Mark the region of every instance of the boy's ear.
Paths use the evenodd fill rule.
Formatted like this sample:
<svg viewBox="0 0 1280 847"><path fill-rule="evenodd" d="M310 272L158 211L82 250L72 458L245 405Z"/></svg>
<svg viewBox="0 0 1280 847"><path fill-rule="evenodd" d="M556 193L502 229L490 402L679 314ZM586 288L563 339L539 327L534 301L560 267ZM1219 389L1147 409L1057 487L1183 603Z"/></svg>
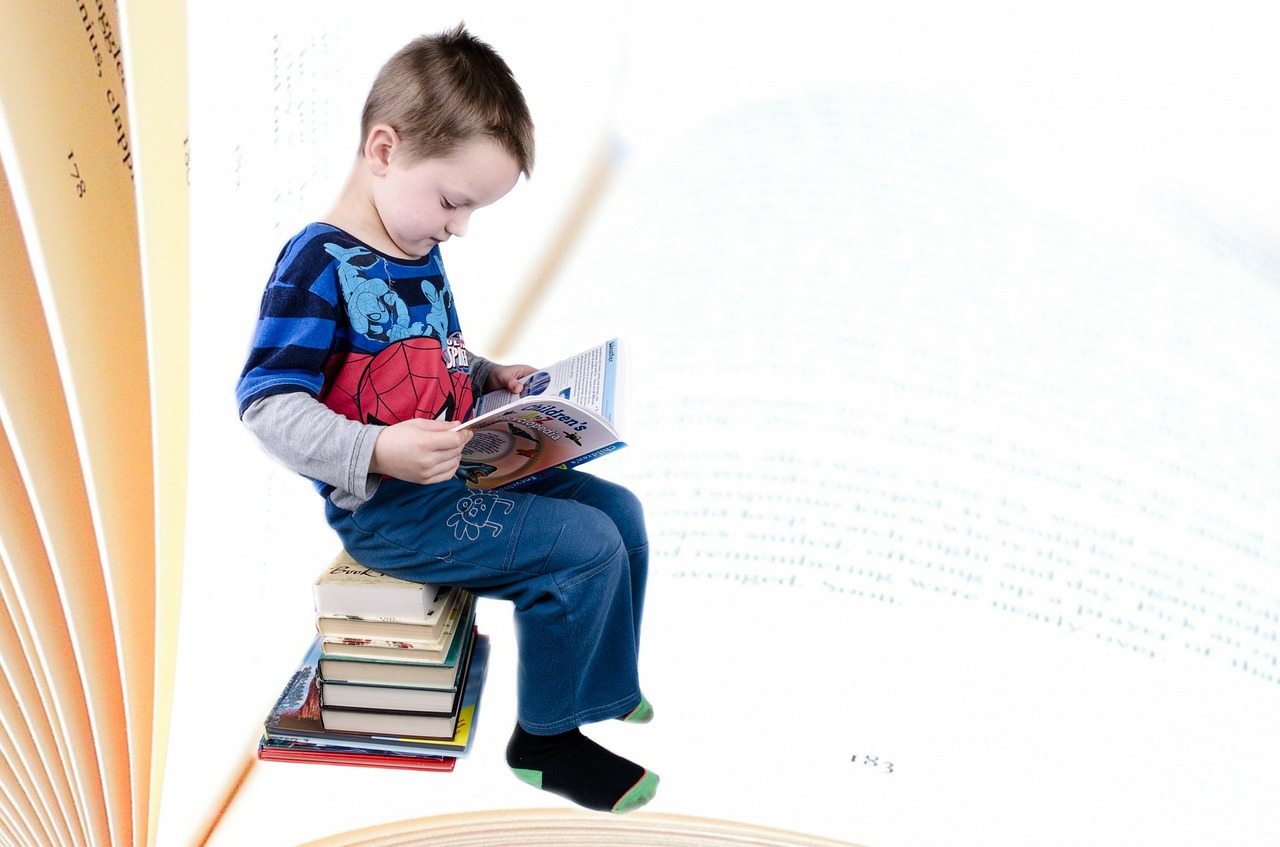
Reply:
<svg viewBox="0 0 1280 847"><path fill-rule="evenodd" d="M385 124L379 124L372 127L367 135L363 151L364 158L367 166L374 175L382 176L387 171L393 153L400 143L398 135L393 128Z"/></svg>

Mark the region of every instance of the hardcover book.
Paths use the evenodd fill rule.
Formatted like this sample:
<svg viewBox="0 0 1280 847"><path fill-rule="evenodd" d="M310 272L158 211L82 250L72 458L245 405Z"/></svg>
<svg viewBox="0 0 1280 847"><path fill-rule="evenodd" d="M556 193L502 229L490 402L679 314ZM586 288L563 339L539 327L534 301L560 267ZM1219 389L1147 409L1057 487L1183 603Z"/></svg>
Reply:
<svg viewBox="0 0 1280 847"><path fill-rule="evenodd" d="M444 641L436 643L404 642L356 638L346 638L335 640L328 636L320 636L320 647L322 662L337 661L362 661L375 664L390 664L420 666L428 675L437 676L439 668L453 666L458 655L458 647L468 629L473 625L475 618L475 599L469 595L461 606L451 613L454 619L443 634Z"/></svg>
<svg viewBox="0 0 1280 847"><path fill-rule="evenodd" d="M263 737L259 744L258 755L260 760L285 762L446 772L453 772L456 762L454 757L429 754L417 754L376 750L367 748L312 744Z"/></svg>
<svg viewBox="0 0 1280 847"><path fill-rule="evenodd" d="M324 654L322 642L319 657L319 674L326 683L445 690L455 689L463 676L468 655L473 648L475 626L470 624L455 640L443 660L417 661L391 661L354 657L328 656Z"/></svg>
<svg viewBox="0 0 1280 847"><path fill-rule="evenodd" d="M388 651L406 650L425 653L446 651L456 632L463 628L474 616L474 598L470 593L459 589L448 589L450 599L442 616L429 624L406 623L360 619L347 616L316 616L316 627L329 651L338 652L341 646L351 647L360 646L379 648Z"/></svg>
<svg viewBox="0 0 1280 847"><path fill-rule="evenodd" d="M342 549L315 582L313 592L315 611L318 616L428 626L436 625L445 618L456 596L456 589L399 579L362 566Z"/></svg>

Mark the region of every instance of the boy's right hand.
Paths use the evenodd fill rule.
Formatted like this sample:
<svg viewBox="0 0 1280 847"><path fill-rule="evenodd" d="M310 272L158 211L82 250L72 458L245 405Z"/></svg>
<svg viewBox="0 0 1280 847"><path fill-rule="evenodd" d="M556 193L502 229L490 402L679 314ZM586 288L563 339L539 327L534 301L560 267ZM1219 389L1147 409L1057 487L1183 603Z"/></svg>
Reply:
<svg viewBox="0 0 1280 847"><path fill-rule="evenodd" d="M411 419L384 428L377 436L369 471L413 483L428 484L445 481L453 477L458 468L463 447L471 438L471 431L451 431L457 422L423 419Z"/></svg>

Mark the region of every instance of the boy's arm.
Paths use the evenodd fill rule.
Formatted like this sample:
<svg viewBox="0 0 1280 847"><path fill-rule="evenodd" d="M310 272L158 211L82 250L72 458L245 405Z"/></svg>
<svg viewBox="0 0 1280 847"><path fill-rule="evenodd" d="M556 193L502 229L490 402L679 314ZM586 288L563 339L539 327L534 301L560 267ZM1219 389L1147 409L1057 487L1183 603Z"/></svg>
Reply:
<svg viewBox="0 0 1280 847"><path fill-rule="evenodd" d="M361 501L369 499L377 488L382 476L369 472L374 446L382 427L360 423L338 414L304 391L264 396L247 407L242 419L264 452L292 471L333 486Z"/></svg>
<svg viewBox="0 0 1280 847"><path fill-rule="evenodd" d="M250 405L242 419L263 450L287 468L339 490L330 498L341 508L353 509L373 495L384 475L420 484L430 484L452 479L458 468L463 448L471 436L471 432L454 432L454 422L412 419L389 426L362 424L338 414L304 391L265 396Z"/></svg>

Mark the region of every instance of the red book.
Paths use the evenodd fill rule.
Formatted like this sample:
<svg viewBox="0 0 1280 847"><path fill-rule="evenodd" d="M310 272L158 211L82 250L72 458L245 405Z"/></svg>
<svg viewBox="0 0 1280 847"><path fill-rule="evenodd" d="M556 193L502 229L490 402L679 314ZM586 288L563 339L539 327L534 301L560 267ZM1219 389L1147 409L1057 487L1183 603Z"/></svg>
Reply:
<svg viewBox="0 0 1280 847"><path fill-rule="evenodd" d="M455 768L456 758L439 756L417 756L367 750L352 750L332 749L319 746L297 745L286 742L280 743L264 739L258 747L258 755L261 760L352 766L449 772Z"/></svg>

